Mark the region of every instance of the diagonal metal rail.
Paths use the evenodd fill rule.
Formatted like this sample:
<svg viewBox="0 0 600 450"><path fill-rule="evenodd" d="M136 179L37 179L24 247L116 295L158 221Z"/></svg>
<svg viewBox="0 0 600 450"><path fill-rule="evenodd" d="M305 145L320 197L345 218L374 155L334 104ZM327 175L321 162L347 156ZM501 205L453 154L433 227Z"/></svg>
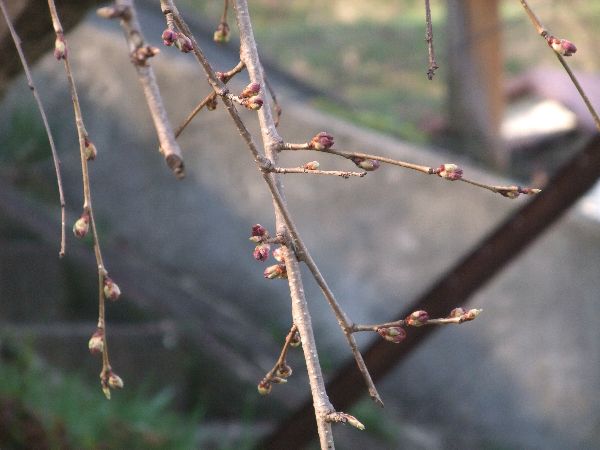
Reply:
<svg viewBox="0 0 600 450"><path fill-rule="evenodd" d="M404 318L414 310L427 310L432 317L442 317L457 305L464 305L472 295L505 267L514 258L563 215L600 177L600 135L595 135L585 147L560 168L544 190L506 220L486 237L414 302L398 314L397 319ZM383 340L376 340L363 355L374 381L380 380L407 357L413 351L440 327L413 328L401 345L391 345ZM303 448L316 437L315 422L312 402L308 400L282 422L275 431L264 439L256 448L278 450L282 449ZM361 376L353 360L349 360L339 368L327 385L327 390L334 406L339 410L346 410L366 393Z"/></svg>

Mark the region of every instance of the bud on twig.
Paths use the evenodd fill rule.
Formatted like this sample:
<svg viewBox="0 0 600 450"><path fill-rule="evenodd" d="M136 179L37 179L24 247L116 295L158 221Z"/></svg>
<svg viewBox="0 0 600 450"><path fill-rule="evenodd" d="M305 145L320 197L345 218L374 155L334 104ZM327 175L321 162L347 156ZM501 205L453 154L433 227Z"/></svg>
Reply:
<svg viewBox="0 0 600 450"><path fill-rule="evenodd" d="M386 327L382 328L378 328L377 333L386 340L395 343L399 343L406 338L406 333L404 329L400 327Z"/></svg>
<svg viewBox="0 0 600 450"><path fill-rule="evenodd" d="M250 98L259 94L261 88L259 83L253 82L249 84L241 91L240 98Z"/></svg>
<svg viewBox="0 0 600 450"><path fill-rule="evenodd" d="M276 264L278 265L273 265L266 268L264 272L264 277L268 279L287 279L287 270L285 264Z"/></svg>
<svg viewBox="0 0 600 450"><path fill-rule="evenodd" d="M334 144L334 137L325 132L320 132L313 137L309 143L309 148L320 151L330 149Z"/></svg>
<svg viewBox="0 0 600 450"><path fill-rule="evenodd" d="M161 36L163 40L163 44L167 46L171 46L176 43L178 36L179 33L174 30L166 28L163 32Z"/></svg>
<svg viewBox="0 0 600 450"><path fill-rule="evenodd" d="M289 345L292 347L299 347L301 344L301 339L300 335L298 331L296 331L292 337Z"/></svg>
<svg viewBox="0 0 600 450"><path fill-rule="evenodd" d="M175 42L175 46L182 52L184 53L188 53L192 51L193 49L192 43L190 39L182 33L178 33L178 35Z"/></svg>
<svg viewBox="0 0 600 450"><path fill-rule="evenodd" d="M217 99L216 97L211 97L206 103L206 108L210 111L212 111L216 109L218 104Z"/></svg>
<svg viewBox="0 0 600 450"><path fill-rule="evenodd" d="M230 32L230 28L227 22L221 22L218 26L216 31L214 33L213 38L214 42L221 43L225 43L229 41Z"/></svg>
<svg viewBox="0 0 600 450"><path fill-rule="evenodd" d="M113 389L121 389L124 387L124 383L122 379L116 374L111 370L110 369L108 376L108 386Z"/></svg>
<svg viewBox="0 0 600 450"><path fill-rule="evenodd" d="M380 161L376 160L363 158L359 157L352 157L351 159L354 164L366 171L372 171L377 170L380 166Z"/></svg>
<svg viewBox="0 0 600 450"><path fill-rule="evenodd" d="M267 395L271 392L272 388L272 384L268 381L264 379L259 383L257 388L260 395Z"/></svg>
<svg viewBox="0 0 600 450"><path fill-rule="evenodd" d="M253 254L254 259L258 261L263 262L267 260L269 256L270 246L269 244L260 244L255 247Z"/></svg>
<svg viewBox="0 0 600 450"><path fill-rule="evenodd" d="M90 353L95 354L104 352L104 329L98 328L91 337L88 343L88 347L90 351Z"/></svg>
<svg viewBox="0 0 600 450"><path fill-rule="evenodd" d="M73 227L73 231L74 235L78 238L84 238L88 234L90 226L90 216L88 212L84 212L80 217L75 223Z"/></svg>
<svg viewBox="0 0 600 450"><path fill-rule="evenodd" d="M287 364L283 364L283 365L278 366L276 371L275 373L277 377L283 378L285 379L291 376L293 372L292 368L288 365Z"/></svg>
<svg viewBox="0 0 600 450"><path fill-rule="evenodd" d="M106 299L113 301L118 300L121 294L121 291L119 287L112 279L105 275L104 280L104 284L103 291Z"/></svg>
<svg viewBox="0 0 600 450"><path fill-rule="evenodd" d="M552 47L555 52L563 56L570 56L575 53L576 53L577 49L575 45L568 40L564 39L559 39L553 36L549 36L547 39L548 44Z"/></svg>
<svg viewBox="0 0 600 450"><path fill-rule="evenodd" d="M454 308L450 313L448 317L451 318L459 317L465 314L466 314L466 310L464 308L460 307L456 308Z"/></svg>
<svg viewBox="0 0 600 450"><path fill-rule="evenodd" d="M422 310L420 310L412 313L405 319L405 323L410 326L419 327L425 325L429 319L429 316L427 312Z"/></svg>
<svg viewBox="0 0 600 450"><path fill-rule="evenodd" d="M257 243L261 242L269 237L269 234L266 228L259 224L256 224L252 227L250 240Z"/></svg>
<svg viewBox="0 0 600 450"><path fill-rule="evenodd" d="M452 181L457 180L462 178L463 171L460 167L455 164L442 164L436 171L437 175L444 179Z"/></svg>
<svg viewBox="0 0 600 450"><path fill-rule="evenodd" d="M304 169L311 170L318 170L320 166L319 162L317 161L311 161L306 163L302 166Z"/></svg>
<svg viewBox="0 0 600 450"><path fill-rule="evenodd" d="M242 98L241 100L241 104L245 107L250 110L258 110L262 107L263 103L263 99L260 96L256 95L249 98Z"/></svg>
<svg viewBox="0 0 600 450"><path fill-rule="evenodd" d="M96 147L93 143L92 140L91 142L87 136L84 139L84 154L87 161L90 161L95 159L97 155L97 151Z"/></svg>
<svg viewBox="0 0 600 450"><path fill-rule="evenodd" d="M54 55L57 60L64 59L68 58L67 57L67 49L63 34L58 34L56 38L55 43Z"/></svg>

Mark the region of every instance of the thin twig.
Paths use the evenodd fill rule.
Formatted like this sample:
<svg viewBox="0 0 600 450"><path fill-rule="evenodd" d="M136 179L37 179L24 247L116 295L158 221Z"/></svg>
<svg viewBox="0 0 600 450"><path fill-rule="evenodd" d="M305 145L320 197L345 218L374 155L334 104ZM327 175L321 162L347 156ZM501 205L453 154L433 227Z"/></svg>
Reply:
<svg viewBox="0 0 600 450"><path fill-rule="evenodd" d="M71 94L79 142L81 163L82 167L83 189L84 200L83 207L84 214L88 214L92 233L94 253L96 260L98 273L99 306L98 329L103 330L102 337L103 342L102 361L102 369L100 376L103 384L111 370L108 353L108 346L106 338L105 301L105 297L103 291L104 284L107 274L103 260L93 211L88 164L85 152L86 143L89 139L84 123L72 70L70 64L70 60L67 43L59 17L55 5L54 0L48 0L53 26L57 39L64 43L64 53L62 57Z"/></svg>
<svg viewBox="0 0 600 450"><path fill-rule="evenodd" d="M436 61L433 43L433 39L432 22L431 15L430 0L425 0L426 24L426 37L425 39L428 45L428 51L429 65L427 73L428 80L432 80L435 74L435 70L439 68Z"/></svg>
<svg viewBox="0 0 600 450"><path fill-rule="evenodd" d="M153 69L146 60L158 53L159 49L146 45L132 0L115 0L116 8L120 8L123 12L114 18L119 17L130 51L131 61L137 72L156 131L160 148L167 164L177 178L181 179L185 176L183 159L181 150L177 142L165 108L163 102Z"/></svg>
<svg viewBox="0 0 600 450"><path fill-rule="evenodd" d="M66 247L66 205L64 197L60 167L61 163L57 153L55 143L41 99L34 84L30 70L22 48L21 41L10 19L4 0L0 0L0 8L5 18L6 23L18 53L20 60L28 81L28 85L34 97L42 119L48 139L50 147L56 174L61 212L61 235L59 255L61 258L65 255Z"/></svg>
<svg viewBox="0 0 600 450"><path fill-rule="evenodd" d="M275 364L271 370L266 374L261 383L272 383L274 379L278 382L280 378L285 379L291 375L291 369L287 366L286 359L288 351L292 342L293 341L298 330L297 326L293 324L290 329L286 337L280 354ZM286 370L289 373L285 373Z"/></svg>
<svg viewBox="0 0 600 450"><path fill-rule="evenodd" d="M350 178L352 176L363 177L368 173L366 172L337 171L311 170L303 167L285 168L277 167L268 170L271 172L281 174L307 174L324 175L328 175L339 176L346 179Z"/></svg>
<svg viewBox="0 0 600 450"><path fill-rule="evenodd" d="M600 130L600 118L584 90L580 84L577 78L563 56L557 52L553 51L568 75L589 111L599 132ZM528 4L527 0L520 0L520 2L538 34L548 42L549 33L537 17Z"/></svg>
<svg viewBox="0 0 600 450"><path fill-rule="evenodd" d="M428 319L424 323L412 326L410 321L405 319L396 321L377 324L353 324L351 328L351 333L362 332L376 332L382 328L417 326L444 325L453 324L461 324L475 319L482 311L481 309L472 309L456 316L451 317Z"/></svg>

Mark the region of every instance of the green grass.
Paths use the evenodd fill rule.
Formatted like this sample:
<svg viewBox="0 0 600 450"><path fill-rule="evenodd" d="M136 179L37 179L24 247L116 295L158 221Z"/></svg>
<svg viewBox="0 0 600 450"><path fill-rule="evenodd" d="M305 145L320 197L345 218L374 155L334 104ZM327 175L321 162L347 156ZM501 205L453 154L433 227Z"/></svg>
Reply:
<svg viewBox="0 0 600 450"><path fill-rule="evenodd" d="M190 417L183 418L169 410L171 395L168 390L150 396L145 389L125 389L116 393L111 401L105 400L98 386L89 385L73 374L62 374L37 362L35 358L19 349L20 354L17 360L9 363L0 362L0 399L17 399L38 416L49 435L59 426L66 432L66 440L75 448L180 449L185 450L194 448L198 435L198 422L200 414L194 414Z"/></svg>

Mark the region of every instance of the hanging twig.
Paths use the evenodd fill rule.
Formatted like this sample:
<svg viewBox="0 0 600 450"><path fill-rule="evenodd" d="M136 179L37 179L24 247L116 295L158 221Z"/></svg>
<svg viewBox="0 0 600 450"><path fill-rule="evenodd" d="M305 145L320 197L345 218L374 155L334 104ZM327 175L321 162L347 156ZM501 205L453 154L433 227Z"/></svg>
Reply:
<svg viewBox="0 0 600 450"><path fill-rule="evenodd" d="M433 43L433 35L431 13L430 0L425 0L426 24L426 37L425 39L428 45L428 51L429 65L427 73L428 80L432 80L436 70L439 68L436 61Z"/></svg>

